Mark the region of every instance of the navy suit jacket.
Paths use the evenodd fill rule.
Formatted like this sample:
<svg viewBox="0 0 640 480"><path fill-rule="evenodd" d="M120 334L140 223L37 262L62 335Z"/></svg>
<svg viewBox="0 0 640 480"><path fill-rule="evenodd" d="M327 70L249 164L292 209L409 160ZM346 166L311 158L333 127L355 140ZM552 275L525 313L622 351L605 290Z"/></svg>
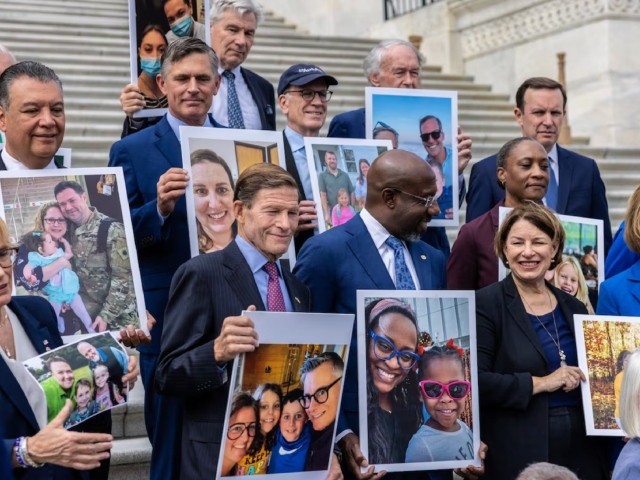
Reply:
<svg viewBox="0 0 640 480"><path fill-rule="evenodd" d="M592 159L563 148L557 145L560 183L558 193L557 213L603 220L604 224L605 255L612 243L611 225L609 218L608 205L605 188L596 162ZM505 197L505 191L497 184L496 165L496 154L482 160L473 165L470 176L467 197L466 223L488 211L499 201Z"/></svg>
<svg viewBox="0 0 640 480"><path fill-rule="evenodd" d="M235 240L223 250L194 257L179 268L173 279L169 301L166 311L166 321L156 376L156 386L160 393L180 397L183 404L183 417L181 479L215 478L228 395L228 383L232 362L228 362L226 367L217 367L214 355L214 340L219 336L224 318L231 316L236 316L251 305L255 305L258 310L266 310L250 269ZM309 290L283 267L282 272L294 309L301 312L309 312Z"/></svg>
<svg viewBox="0 0 640 480"><path fill-rule="evenodd" d="M620 273L605 280L600 286L597 308L597 315L632 316L640 316L640 259L635 264Z"/></svg>
<svg viewBox="0 0 640 480"><path fill-rule="evenodd" d="M113 144L110 151L109 166L119 166L123 168L138 257L146 307L158 322L154 327L151 345L139 349L151 353L158 353L163 326L164 311L172 278L178 267L190 258L190 251L185 196L181 197L177 202L174 210L161 226L157 209L157 181L169 168L176 167L182 168L182 158L179 140L173 132L165 115L157 124L125 138ZM221 126L211 118L215 128Z"/></svg>
<svg viewBox="0 0 640 480"><path fill-rule="evenodd" d="M5 448L10 452L16 438L20 436L33 436L40 430L34 414L23 391L9 368L4 361L0 360L0 422L0 428L3 432ZM56 316L49 302L40 297L28 297L14 296L8 306L19 319L33 346L39 354L62 345L62 340L58 331ZM16 469L14 473L18 479L30 480L77 479L83 478L87 475L67 468L47 464L39 469Z"/></svg>
<svg viewBox="0 0 640 480"><path fill-rule="evenodd" d="M311 292L312 311L327 313L357 313L356 290L363 289L378 289L394 290L395 286L361 217L358 215L345 224L331 229L308 240L301 249L294 268L295 275L308 286ZM422 242L409 242L408 247L422 290L446 289L445 261L441 252ZM349 428L355 432L359 432L358 403L357 344L356 340L357 326L354 324L344 386L341 417L338 426L339 432Z"/></svg>
<svg viewBox="0 0 640 480"><path fill-rule="evenodd" d="M365 121L365 108L361 108L355 110L339 114L334 117L330 123L328 137L347 138L366 138Z"/></svg>

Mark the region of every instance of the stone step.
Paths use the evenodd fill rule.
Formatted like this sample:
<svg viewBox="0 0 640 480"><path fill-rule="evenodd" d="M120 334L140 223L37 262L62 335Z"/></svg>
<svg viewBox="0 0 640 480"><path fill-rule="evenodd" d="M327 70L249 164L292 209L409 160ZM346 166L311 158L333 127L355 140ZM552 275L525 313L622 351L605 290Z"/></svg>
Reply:
<svg viewBox="0 0 640 480"><path fill-rule="evenodd" d="M98 26L103 28L110 27L117 29L128 29L128 20L126 14L113 17L103 15L99 16L94 15L90 10L85 8L81 11L78 11L71 15L67 15L58 13L31 13L28 18L29 25L48 24L48 25L55 24L60 27L73 28L90 24ZM26 16L19 8L15 8L15 2L8 4L14 7L1 12L3 21L9 22L24 21Z"/></svg>
<svg viewBox="0 0 640 480"><path fill-rule="evenodd" d="M149 473L151 453L151 445L146 437L140 438L124 439L115 441L114 446L111 452L111 460L109 476L109 480L140 480L149 478Z"/></svg>
<svg viewBox="0 0 640 480"><path fill-rule="evenodd" d="M0 3L0 15L15 13L19 13L23 15L44 14L53 14L69 16L83 15L87 16L112 17L128 18L128 10L122 10L122 4L105 3L101 2L92 4L91 8L88 10L86 2L47 2L40 1L36 3L26 3L17 8L15 2L6 2Z"/></svg>

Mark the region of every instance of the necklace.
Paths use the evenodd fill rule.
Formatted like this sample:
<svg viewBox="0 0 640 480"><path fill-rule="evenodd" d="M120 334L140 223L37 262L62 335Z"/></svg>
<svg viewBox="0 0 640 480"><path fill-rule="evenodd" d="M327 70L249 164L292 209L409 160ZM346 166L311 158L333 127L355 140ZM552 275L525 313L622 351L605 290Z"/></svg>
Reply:
<svg viewBox="0 0 640 480"><path fill-rule="evenodd" d="M547 294L550 306L557 340L553 338L551 334L539 317L535 314L525 298L521 295L522 300L528 308L531 313L538 321L542 327L546 332L549 336L556 347L557 347L560 360L560 366L567 366L566 360L566 356L563 350L561 349L559 335L552 302L550 294L547 289Z"/></svg>
<svg viewBox="0 0 640 480"><path fill-rule="evenodd" d="M8 317L6 310L2 307L2 314L0 320L0 332L4 337L6 334L9 338L9 345L2 344L1 347L9 359L13 358L15 354L12 352L15 350L15 346L10 344L14 343L13 341L13 333L11 329L11 324Z"/></svg>

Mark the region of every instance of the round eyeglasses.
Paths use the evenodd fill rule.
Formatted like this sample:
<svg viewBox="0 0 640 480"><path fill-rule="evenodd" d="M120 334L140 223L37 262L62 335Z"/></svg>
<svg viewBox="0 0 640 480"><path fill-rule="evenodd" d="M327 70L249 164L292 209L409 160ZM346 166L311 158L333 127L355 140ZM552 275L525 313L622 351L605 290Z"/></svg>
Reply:
<svg viewBox="0 0 640 480"><path fill-rule="evenodd" d="M255 437L257 426L257 422L252 422L247 424L241 423L237 423L230 426L227 431L227 438L230 440L234 440L240 437L246 430L249 437Z"/></svg>
<svg viewBox="0 0 640 480"><path fill-rule="evenodd" d="M370 329L369 334L373 341L373 352L378 359L385 361L389 360L394 357L397 357L398 365L403 369L408 370L414 367L414 366L420 358L416 353L409 351L398 351L393 343L385 337L376 334Z"/></svg>

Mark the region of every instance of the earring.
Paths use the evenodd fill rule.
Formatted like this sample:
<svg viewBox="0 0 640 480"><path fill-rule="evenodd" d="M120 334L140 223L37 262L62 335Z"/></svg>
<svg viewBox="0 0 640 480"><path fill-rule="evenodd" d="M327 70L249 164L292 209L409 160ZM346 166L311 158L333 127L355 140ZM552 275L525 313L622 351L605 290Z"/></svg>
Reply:
<svg viewBox="0 0 640 480"><path fill-rule="evenodd" d="M506 267L509 267L509 263L508 260L504 260L506 261L504 262Z"/></svg>

